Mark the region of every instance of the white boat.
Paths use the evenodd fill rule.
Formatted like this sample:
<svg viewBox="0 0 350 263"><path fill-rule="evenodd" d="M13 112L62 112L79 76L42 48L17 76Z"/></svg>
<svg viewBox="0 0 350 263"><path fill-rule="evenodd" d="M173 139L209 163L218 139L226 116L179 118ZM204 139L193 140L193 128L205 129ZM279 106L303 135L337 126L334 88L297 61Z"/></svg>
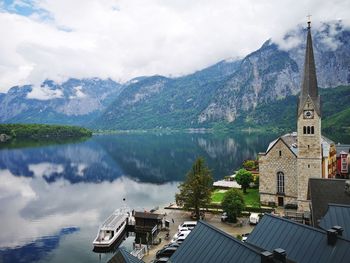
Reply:
<svg viewBox="0 0 350 263"><path fill-rule="evenodd" d="M108 247L112 245L118 238L123 232L126 227L127 223L130 213L126 208L121 208L123 209L118 209L113 212L105 221L100 227L96 237L94 241L93 240L93 245L96 247Z"/></svg>

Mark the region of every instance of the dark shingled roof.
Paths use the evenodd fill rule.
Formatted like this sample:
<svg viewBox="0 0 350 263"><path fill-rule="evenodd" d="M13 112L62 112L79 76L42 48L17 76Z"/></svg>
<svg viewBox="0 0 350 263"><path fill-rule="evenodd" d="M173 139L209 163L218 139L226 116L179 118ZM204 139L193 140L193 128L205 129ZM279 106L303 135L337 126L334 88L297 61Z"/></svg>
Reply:
<svg viewBox="0 0 350 263"><path fill-rule="evenodd" d="M328 207L329 203L350 205L350 194L345 192L345 184L346 180L342 179L331 179L309 178L309 186L308 195L311 202L311 209L313 226L317 227L320 219L326 214Z"/></svg>
<svg viewBox="0 0 350 263"><path fill-rule="evenodd" d="M308 263L312 262L323 263L331 263L335 262L339 263L346 262L350 262L350 241L338 236L335 246L328 245L327 240L327 235L326 231L301 224L294 222L294 221L266 214L248 237L246 242L252 245L271 251L276 248L281 248L285 250L288 258L299 263ZM241 261L245 263L250 261Z"/></svg>
<svg viewBox="0 0 350 263"><path fill-rule="evenodd" d="M108 262L109 263L143 263L145 262L132 255L127 251L123 248L119 248L116 253Z"/></svg>
<svg viewBox="0 0 350 263"><path fill-rule="evenodd" d="M137 218L155 219L161 220L164 216L161 214L152 213L148 212L139 212L135 211L134 217Z"/></svg>
<svg viewBox="0 0 350 263"><path fill-rule="evenodd" d="M243 242L212 226L202 221L199 221L196 226L175 253L172 255L170 259L172 263L181 263L185 262L198 263L206 263L218 262L222 263L245 262L260 262L260 251L251 247Z"/></svg>
<svg viewBox="0 0 350 263"><path fill-rule="evenodd" d="M305 58L304 67L303 81L299 100L298 111L298 117L302 113L305 104L308 97L310 97L314 105L316 113L321 117L320 106L320 98L318 94L318 90L316 72L312 43L311 30L310 24L309 23L307 34L307 38Z"/></svg>
<svg viewBox="0 0 350 263"><path fill-rule="evenodd" d="M350 205L330 204L329 204L327 213L326 214L321 220L319 225L322 229L327 230L333 227L334 226L340 226L344 229L342 235L345 239L350 240Z"/></svg>

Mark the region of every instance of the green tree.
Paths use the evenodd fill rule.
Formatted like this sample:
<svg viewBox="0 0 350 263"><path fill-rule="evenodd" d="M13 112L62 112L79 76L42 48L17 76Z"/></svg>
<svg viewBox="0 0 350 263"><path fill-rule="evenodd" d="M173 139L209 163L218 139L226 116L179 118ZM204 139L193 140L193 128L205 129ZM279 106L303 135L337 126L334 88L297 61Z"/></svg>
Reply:
<svg viewBox="0 0 350 263"><path fill-rule="evenodd" d="M227 218L229 222L237 222L237 217L240 216L241 212L244 208L245 207L244 200L242 193L237 189L233 188L229 190L224 194L224 196L222 202L221 201L222 208L227 214L228 218Z"/></svg>
<svg viewBox="0 0 350 263"><path fill-rule="evenodd" d="M251 169L251 170L256 168L256 164L255 160L245 160L243 163L243 167L246 169Z"/></svg>
<svg viewBox="0 0 350 263"><path fill-rule="evenodd" d="M211 175L211 172L208 167L207 167L203 158L198 158L193 164L191 169L187 173L185 181L178 186L180 192L175 195L177 205L182 206L186 209L194 209L196 215L197 221L200 217L200 208L205 208L211 202L211 198L213 179Z"/></svg>
<svg viewBox="0 0 350 263"><path fill-rule="evenodd" d="M240 169L237 173L235 177L236 180L239 185L241 185L242 189L243 189L243 193L247 193L246 190L249 186L250 183L253 182L253 178L252 173L244 169Z"/></svg>

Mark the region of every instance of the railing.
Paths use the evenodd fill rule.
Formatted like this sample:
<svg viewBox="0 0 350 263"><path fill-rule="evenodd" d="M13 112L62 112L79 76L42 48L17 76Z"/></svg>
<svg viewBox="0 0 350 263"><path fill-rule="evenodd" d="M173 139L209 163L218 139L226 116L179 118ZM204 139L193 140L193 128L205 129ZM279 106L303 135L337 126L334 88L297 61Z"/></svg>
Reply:
<svg viewBox="0 0 350 263"><path fill-rule="evenodd" d="M136 244L133 251L130 254L138 258L138 259L142 259L147 252L148 250L146 245L140 244Z"/></svg>

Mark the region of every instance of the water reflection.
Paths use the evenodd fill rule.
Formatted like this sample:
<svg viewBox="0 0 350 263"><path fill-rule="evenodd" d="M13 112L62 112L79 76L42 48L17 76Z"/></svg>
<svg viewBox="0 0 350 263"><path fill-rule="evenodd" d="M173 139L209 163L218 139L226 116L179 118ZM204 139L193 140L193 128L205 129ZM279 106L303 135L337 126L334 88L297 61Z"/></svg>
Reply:
<svg viewBox="0 0 350 263"><path fill-rule="evenodd" d="M45 237L39 239L29 243L21 247L17 247L13 249L0 249L0 258L5 262L21 262L25 263L30 262L36 262L46 257L48 254L59 246L60 239L64 236L75 232L80 229L72 227L70 228L65 228L60 231L57 235Z"/></svg>
<svg viewBox="0 0 350 263"><path fill-rule="evenodd" d="M148 209L173 202L178 183L182 180L196 157L203 155L216 178L229 174L240 166L244 159L255 157L258 151L265 150L270 138L253 136L243 137L231 136L217 137L206 134L185 134L165 135L145 134L143 135L122 135L96 136L89 140L81 143L18 149L4 149L0 150L0 262L22 262L20 258L25 258L27 262L62 262L66 261L105 262L113 255L102 255L100 260L92 251L92 241L101 222L115 209L121 206L124 197L131 208L138 210ZM41 245L44 252L39 254L36 249ZM64 229L80 229L77 231L64 231ZM37 255L30 258L29 252Z"/></svg>

